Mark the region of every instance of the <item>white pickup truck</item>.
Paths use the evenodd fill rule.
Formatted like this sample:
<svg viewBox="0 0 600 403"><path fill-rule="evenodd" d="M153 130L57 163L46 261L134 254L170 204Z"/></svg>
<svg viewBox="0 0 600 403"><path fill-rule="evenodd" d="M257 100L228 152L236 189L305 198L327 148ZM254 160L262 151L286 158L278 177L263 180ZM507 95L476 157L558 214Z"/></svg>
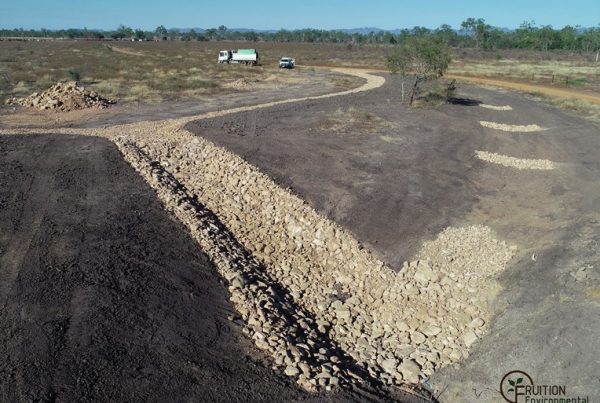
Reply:
<svg viewBox="0 0 600 403"><path fill-rule="evenodd" d="M236 50L223 50L219 52L218 63L237 63L250 64L257 65L259 58L258 52L254 49L238 49Z"/></svg>
<svg viewBox="0 0 600 403"><path fill-rule="evenodd" d="M291 69L294 68L295 64L295 59L294 59L290 57L282 57L279 62L279 68L287 68Z"/></svg>

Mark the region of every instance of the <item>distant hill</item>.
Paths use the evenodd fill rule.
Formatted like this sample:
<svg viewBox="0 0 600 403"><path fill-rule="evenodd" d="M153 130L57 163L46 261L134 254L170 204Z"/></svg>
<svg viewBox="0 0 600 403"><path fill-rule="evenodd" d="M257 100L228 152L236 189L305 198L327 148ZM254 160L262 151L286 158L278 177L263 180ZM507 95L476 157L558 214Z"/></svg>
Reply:
<svg viewBox="0 0 600 403"><path fill-rule="evenodd" d="M372 32L390 32L396 34L400 32L400 29L390 30L386 30L374 27L365 27L361 28L341 29L324 30L327 31L336 31L343 32L349 34L368 34ZM228 31L233 32L238 32L243 33L247 32L266 33L276 33L282 29L264 29L242 28L228 28ZM193 28L169 28L169 30L174 29L182 33L189 33L192 29L197 33L203 33L207 30L204 28L195 27ZM295 31L301 29L286 29L289 31Z"/></svg>
<svg viewBox="0 0 600 403"><path fill-rule="evenodd" d="M334 30L334 31L338 31L350 34L368 34L372 32L385 32L386 30L374 27L363 27L361 28L341 29Z"/></svg>

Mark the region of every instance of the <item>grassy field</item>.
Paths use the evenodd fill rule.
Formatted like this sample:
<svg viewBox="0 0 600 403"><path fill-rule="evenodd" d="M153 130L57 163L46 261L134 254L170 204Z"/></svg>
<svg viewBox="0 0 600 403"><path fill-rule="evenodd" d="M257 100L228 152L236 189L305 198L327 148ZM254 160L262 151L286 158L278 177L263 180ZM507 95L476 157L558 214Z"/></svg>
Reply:
<svg viewBox="0 0 600 403"><path fill-rule="evenodd" d="M207 95L231 91L231 83L238 79L265 80L278 73L277 62L282 55L295 57L299 66L342 66L384 69L386 57L393 51L393 47L384 45L368 45L288 43L196 42L106 42L84 41L11 42L0 41L0 102L10 96L24 96L36 91L44 90L57 81L67 80L79 74L82 83L104 95L122 101L156 101ZM594 62L593 55L547 52L517 51L487 52L465 49L455 50L449 73L510 79L580 89L586 91L600 92L600 66ZM217 65L216 60L219 49L257 48L261 56L261 67Z"/></svg>
<svg viewBox="0 0 600 403"><path fill-rule="evenodd" d="M562 87L566 87L600 92L600 65L591 60L582 60L578 58L571 60L532 60L506 59L501 56L496 59L474 59L468 58L455 60L450 69L450 73L480 77L499 78Z"/></svg>
<svg viewBox="0 0 600 403"><path fill-rule="evenodd" d="M384 50L372 47L365 54L362 50L332 45L251 43L204 42L106 42L84 41L0 42L0 101L12 96L24 96L36 91L42 91L57 81L70 80L78 73L82 83L105 96L127 101L159 101L165 99L186 98L223 92L231 88L230 83L237 79L264 80L279 72L277 64L279 58L288 55L294 56L300 65L327 65L331 66L346 65L369 66L371 59L367 54L381 61L378 65L383 65ZM238 65L219 65L216 61L219 49L257 48L261 57L261 66L253 67Z"/></svg>
<svg viewBox="0 0 600 403"><path fill-rule="evenodd" d="M467 76L501 79L528 84L541 85L551 88L572 90L596 95L600 94L600 63L595 62L595 53L547 52L524 50L515 50L496 52L491 51L485 52L469 50L461 50L455 52L454 60L449 69L450 73ZM600 106L580 98L562 98L552 97L539 92L527 93L535 101L547 103L560 108L573 111L590 120L600 123Z"/></svg>

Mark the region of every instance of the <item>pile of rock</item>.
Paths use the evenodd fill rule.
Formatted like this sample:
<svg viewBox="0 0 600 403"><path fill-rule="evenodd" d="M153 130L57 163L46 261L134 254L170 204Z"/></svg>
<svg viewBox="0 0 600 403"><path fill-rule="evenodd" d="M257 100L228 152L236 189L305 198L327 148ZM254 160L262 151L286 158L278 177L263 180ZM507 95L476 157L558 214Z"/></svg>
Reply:
<svg viewBox="0 0 600 403"><path fill-rule="evenodd" d="M145 178L157 192L167 209L188 227L192 235L215 264L220 273L229 283L230 298L246 326L243 331L252 338L258 348L270 354L274 360L274 366L289 376L296 378L299 385L308 390L324 389L329 390L362 379L350 361L326 335L310 313L294 302L253 256L249 254L213 213L197 202L195 196L183 188L171 173L153 162L144 150L137 147L126 137L120 137L116 142L124 156Z"/></svg>
<svg viewBox="0 0 600 403"><path fill-rule="evenodd" d="M62 83L58 83L41 93L34 93L25 98L11 98L7 100L7 104L12 104L36 108L42 110L54 110L67 111L90 108L106 108L115 102L105 98L93 91L88 91L83 87L77 85L76 81Z"/></svg>

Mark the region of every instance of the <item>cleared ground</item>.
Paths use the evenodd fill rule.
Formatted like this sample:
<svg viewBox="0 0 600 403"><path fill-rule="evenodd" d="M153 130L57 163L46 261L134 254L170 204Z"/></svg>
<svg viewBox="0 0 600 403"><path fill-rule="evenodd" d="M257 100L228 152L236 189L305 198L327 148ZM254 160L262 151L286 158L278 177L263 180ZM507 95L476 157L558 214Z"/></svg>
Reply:
<svg viewBox="0 0 600 403"><path fill-rule="evenodd" d="M269 100L281 100L319 95L346 90L360 85L365 81L357 77L342 74L323 69L297 68L293 70L282 70L276 73L281 75L281 81L263 85L255 85L225 90L219 95L201 95L183 100L171 100L158 103L136 102L120 102L108 109L89 109L58 113L28 109L8 107L0 108L0 127L104 127L143 121L150 121L194 115L206 112L222 110L247 105L259 104ZM241 66L224 66L224 68L247 69Z"/></svg>
<svg viewBox="0 0 600 403"><path fill-rule="evenodd" d="M597 243L599 239L598 127L573 116L532 102L518 95L468 87L461 90L461 101L431 110L408 110L399 105L396 85L391 79L386 86L372 92L287 105L189 124L188 128L236 152L342 225L392 265L412 257L422 241L431 239L446 225L484 224L493 228L501 239L518 245L518 256L500 278L504 289L496 299L491 329L463 364L438 371L430 381L443 401L497 399L496 387L504 373L519 368L532 374L537 382L566 384L572 394L593 394L597 392L598 304ZM108 347L109 336L71 345L78 318L74 306L95 307L86 295L66 294L69 304L52 300L53 292L89 286L73 273L100 273L90 286L108 279L104 316L91 316L97 327L131 340L131 346L145 345L150 354L163 354L161 346L147 345L154 311L161 311L151 302L140 307L139 300L157 293L160 302L174 301L160 308L169 313L183 311L176 321L187 320L187 300L178 293L192 286L166 277L165 267L204 271L211 268L191 243L187 252L175 253L188 239L158 206L148 189L125 163L102 154L110 162L103 165L87 143L83 157L64 142L51 146L56 137L10 137L3 138L2 149L5 169L2 203L11 227L4 230L1 297L7 301L2 319L6 326L1 339L11 360L4 366L7 380L29 372L28 359L12 342L38 346L27 341L39 334L20 329L28 311L19 310L20 305L33 304L39 317L57 318L51 326L49 347L40 342L49 375L21 381L32 399L61 391L63 397L80 388L57 370L94 348L111 354L100 371L92 372L90 385L113 384L111 366L127 368L133 349ZM209 374L194 387L172 383L171 396L192 390L190 399L220 385L222 371L224 383L237 376L230 368L241 368L242 373L258 371L249 381L257 398L289 400L306 396L252 359L242 362L245 339L239 337L215 356L211 345L199 355ZM546 158L561 164L561 169L547 172L516 171L475 159L475 149L523 158ZM86 255L87 231L78 228L93 222L116 229L100 231L99 241L114 233L114 243L99 246L101 263L94 266L94 254ZM481 127L479 120L518 125L538 124L549 129L540 133L509 133ZM69 270L70 264L58 264L59 274L46 269L56 253L86 270ZM215 305L229 313L224 295L208 295L203 307ZM165 370L182 371L178 358L155 371L159 385ZM513 106L513 111L493 111L476 106L480 103ZM10 381L2 385L9 399L22 397ZM19 217L31 227L55 232L50 237L27 227L19 234ZM131 400L118 386L107 399ZM130 299L127 291L141 282L149 286ZM46 251L47 240L68 237L63 243ZM132 378L133 391L145 386L148 378ZM18 260L29 243L33 262ZM221 334L224 344L236 334L234 328ZM213 363L236 352L223 367ZM14 294L23 281L30 291ZM163 331L189 326L174 322ZM173 230L153 227L167 221ZM104 193L107 203L91 203ZM101 270L105 264L117 268L111 272ZM48 281L26 281L39 275ZM198 334L213 328L209 321ZM44 217L52 218L57 224L46 224ZM66 192L65 200L51 198ZM74 196L85 193L85 203ZM12 244L21 235L26 242ZM128 272L138 264L145 269ZM70 144L84 140L69 138ZM119 166L130 174L119 174ZM350 395L340 399L364 398ZM144 218L153 210L157 215Z"/></svg>
<svg viewBox="0 0 600 403"><path fill-rule="evenodd" d="M0 137L0 307L0 353L3 358L0 363L0 401L166 401L174 398L178 401L262 401L310 399L309 395L294 387L285 377L275 375L260 359L251 343L227 317L234 312L221 278L180 224L165 212L152 190L122 158L116 147L107 139L49 135Z"/></svg>
<svg viewBox="0 0 600 403"><path fill-rule="evenodd" d="M496 315L489 335L460 369L445 369L433 379L435 389L443 393L442 400L475 400L482 393L491 400L504 373L520 368L547 382L566 384L572 392L593 395L596 391L597 354L600 350L594 335L600 330L594 318L598 313L598 276L596 268L600 258L593 247L599 239L597 210L600 188L595 179L598 175L598 127L571 115L534 103L519 95L465 87L456 103L431 110L409 110L398 104L397 89L389 84L380 89L348 97L278 107L189 124L188 129L235 152L270 175L283 187L289 187L319 211L349 229L372 250L396 267L405 259L410 259L424 240L432 239L443 227L477 223L491 226L503 240L519 245L518 257L500 279L504 289L495 303ZM560 170L547 173L514 170L476 160L474 150L487 150L521 158L544 158L564 164ZM382 123L376 132L360 130L360 125L352 121L344 131L331 125L332 117L339 122L340 111L361 108L363 119ZM539 133L508 133L480 127L480 120L522 125L535 123L550 129ZM512 105L514 111L495 111L477 107L478 102L499 105ZM586 267L586 277L576 281L576 272Z"/></svg>

